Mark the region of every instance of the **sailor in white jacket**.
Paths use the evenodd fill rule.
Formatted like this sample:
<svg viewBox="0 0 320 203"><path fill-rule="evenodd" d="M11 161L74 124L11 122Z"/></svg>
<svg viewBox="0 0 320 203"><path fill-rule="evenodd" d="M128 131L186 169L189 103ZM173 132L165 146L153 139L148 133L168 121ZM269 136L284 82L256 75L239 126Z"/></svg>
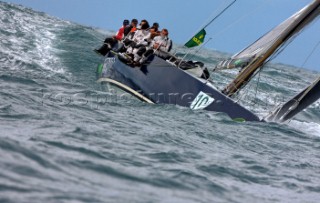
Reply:
<svg viewBox="0 0 320 203"><path fill-rule="evenodd" d="M145 62L148 57L152 54L154 54L164 59L166 59L171 56L168 52L171 50L172 46L172 40L168 38L168 34L169 34L167 29L162 29L160 36L157 36L152 40L148 50L145 53L142 57L140 61L141 64Z"/></svg>
<svg viewBox="0 0 320 203"><path fill-rule="evenodd" d="M168 38L168 34L169 34L167 29L162 29L160 36L156 36L152 41L150 46L154 49L154 52L155 54L160 56L161 58L161 54L164 52L169 52L171 50L172 46L172 40Z"/></svg>
<svg viewBox="0 0 320 203"><path fill-rule="evenodd" d="M133 54L134 58L133 60L136 62L138 62L141 58L142 54L146 51L146 47L148 46L148 42L150 37L150 31L148 30L149 26L149 24L147 23L145 23L141 25L141 28L136 31L132 39L131 38L132 42L129 47L128 47L126 52L129 54Z"/></svg>

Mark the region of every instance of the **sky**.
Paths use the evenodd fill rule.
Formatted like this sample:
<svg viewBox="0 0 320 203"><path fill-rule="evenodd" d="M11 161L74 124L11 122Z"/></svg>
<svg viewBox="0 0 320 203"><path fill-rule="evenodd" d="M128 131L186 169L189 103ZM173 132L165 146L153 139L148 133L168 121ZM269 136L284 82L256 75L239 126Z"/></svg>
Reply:
<svg viewBox="0 0 320 203"><path fill-rule="evenodd" d="M121 26L124 19L130 19L135 18L139 20L146 19L151 23L156 22L160 23L160 28L167 28L169 31L169 36L174 43L183 45L186 42L198 31L226 7L231 0L133 0L42 0L1 0L4 1L22 5L37 11L41 11L64 20L70 21L100 29L117 31ZM266 33L299 10L313 0L238 0L232 6L210 25L206 29L206 40L211 39L205 44L205 48L224 52L234 54L245 48ZM320 71L320 63L318 59L320 58L320 19L310 25L307 29L294 39L294 41L279 55L273 61L313 70Z"/></svg>

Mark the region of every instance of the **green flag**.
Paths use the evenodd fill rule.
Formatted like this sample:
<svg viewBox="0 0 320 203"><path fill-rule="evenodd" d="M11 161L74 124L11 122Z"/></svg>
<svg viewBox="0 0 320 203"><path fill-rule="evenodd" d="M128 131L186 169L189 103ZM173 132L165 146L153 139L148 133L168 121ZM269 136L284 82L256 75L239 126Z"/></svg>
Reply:
<svg viewBox="0 0 320 203"><path fill-rule="evenodd" d="M189 48L197 46L203 43L206 33L206 32L203 28L202 30L198 32L195 36L186 43L185 46Z"/></svg>

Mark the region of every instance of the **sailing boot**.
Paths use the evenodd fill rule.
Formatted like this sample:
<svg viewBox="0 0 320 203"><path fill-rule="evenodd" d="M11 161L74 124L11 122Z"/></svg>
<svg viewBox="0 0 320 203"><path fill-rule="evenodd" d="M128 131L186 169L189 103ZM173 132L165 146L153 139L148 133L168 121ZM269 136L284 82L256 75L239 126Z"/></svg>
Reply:
<svg viewBox="0 0 320 203"><path fill-rule="evenodd" d="M133 65L136 66L141 66L140 62L141 56L136 53L134 55L133 61Z"/></svg>
<svg viewBox="0 0 320 203"><path fill-rule="evenodd" d="M101 56L105 56L111 49L111 45L107 43L105 43L98 49L93 50L96 52L98 52L96 53L103 55Z"/></svg>
<svg viewBox="0 0 320 203"><path fill-rule="evenodd" d="M147 57L144 55L143 54L139 62L142 66L147 60L149 58Z"/></svg>

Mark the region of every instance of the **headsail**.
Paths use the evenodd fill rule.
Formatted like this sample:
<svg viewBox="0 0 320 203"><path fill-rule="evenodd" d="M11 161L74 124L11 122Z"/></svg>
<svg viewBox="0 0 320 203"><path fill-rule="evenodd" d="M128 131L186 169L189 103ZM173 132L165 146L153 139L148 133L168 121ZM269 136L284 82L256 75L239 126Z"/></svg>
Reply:
<svg viewBox="0 0 320 203"><path fill-rule="evenodd" d="M247 84L247 83L258 69L263 66L266 61L272 54L276 53L279 48L283 46L285 42L294 36L298 33L304 28L320 14L320 0L314 0L314 1L299 11L279 25L263 36L248 47L236 54L230 59L225 61L220 62L215 69L220 69L240 67L243 68L236 78L236 79L231 82L223 91L226 95L231 96L235 93L241 88Z"/></svg>
<svg viewBox="0 0 320 203"><path fill-rule="evenodd" d="M266 121L280 122L284 122L290 119L298 113L309 106L311 104L316 101L320 98L320 76L316 81L306 88L301 92L293 98L277 109L265 118Z"/></svg>

